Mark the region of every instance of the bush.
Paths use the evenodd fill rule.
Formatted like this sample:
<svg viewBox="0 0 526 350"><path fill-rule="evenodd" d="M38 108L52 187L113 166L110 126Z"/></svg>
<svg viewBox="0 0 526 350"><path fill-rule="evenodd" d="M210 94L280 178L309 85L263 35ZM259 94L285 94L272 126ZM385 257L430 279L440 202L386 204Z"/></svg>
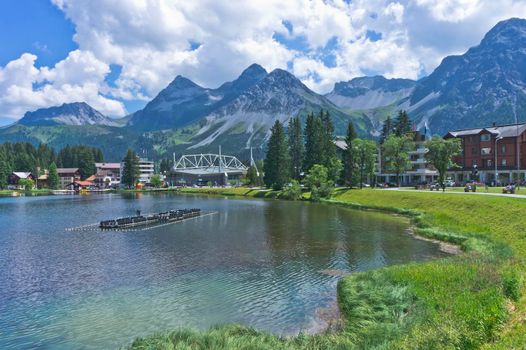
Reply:
<svg viewBox="0 0 526 350"><path fill-rule="evenodd" d="M17 183L25 189L25 191L29 191L33 189L34 183L31 179L20 179Z"/></svg>
<svg viewBox="0 0 526 350"><path fill-rule="evenodd" d="M282 191L281 196L281 198L289 200L298 200L302 198L302 190L300 185L298 181L294 180L292 180L290 184L286 185Z"/></svg>
<svg viewBox="0 0 526 350"><path fill-rule="evenodd" d="M305 178L304 182L311 192L311 201L318 201L322 198L327 198L331 196L334 189L334 182L328 179L329 176L327 168L321 165L315 164L310 170L308 174Z"/></svg>

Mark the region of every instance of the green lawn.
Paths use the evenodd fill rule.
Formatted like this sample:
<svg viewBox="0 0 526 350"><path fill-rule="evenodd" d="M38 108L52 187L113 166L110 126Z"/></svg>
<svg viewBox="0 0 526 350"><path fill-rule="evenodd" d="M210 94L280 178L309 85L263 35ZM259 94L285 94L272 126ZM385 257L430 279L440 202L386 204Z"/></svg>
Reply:
<svg viewBox="0 0 526 350"><path fill-rule="evenodd" d="M240 326L227 326L214 328L206 332L181 330L135 340L130 349L298 349L302 348L315 349L437 349L448 348L471 349L480 348L519 349L526 345L526 299L522 282L526 276L526 199L489 196L442 195L425 191L417 192L367 190L338 190L331 200L336 205L344 205L356 208L382 210L409 216L420 235L457 243L465 251L461 255L433 261L395 266L354 274L342 279L338 285L338 301L344 321L341 329L323 334L281 338ZM246 189L231 189L191 190L224 195L260 196L261 191Z"/></svg>

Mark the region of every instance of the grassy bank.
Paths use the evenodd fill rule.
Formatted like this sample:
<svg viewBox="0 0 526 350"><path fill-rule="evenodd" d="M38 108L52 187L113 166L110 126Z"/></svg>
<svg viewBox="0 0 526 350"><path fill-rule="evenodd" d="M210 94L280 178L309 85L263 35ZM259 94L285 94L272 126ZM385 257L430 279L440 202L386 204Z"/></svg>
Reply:
<svg viewBox="0 0 526 350"><path fill-rule="evenodd" d="M46 189L35 189L33 190L28 191L22 190L0 190L0 196L17 196L30 195L28 196L37 195L51 195L54 193L50 190Z"/></svg>
<svg viewBox="0 0 526 350"><path fill-rule="evenodd" d="M520 348L526 344L526 297L521 291L526 274L526 200L522 199L488 196L440 195L423 192L405 192L374 190L337 191L330 202L360 209L376 209L410 216L418 234L459 244L466 253L435 261L394 266L351 275L342 279L338 285L338 301L344 322L340 330L320 335L302 335L291 338L281 338L240 326L227 326L214 328L207 332L197 332L185 330L138 339L130 347L134 349L175 348L201 349L216 348L222 349L243 348L269 349L322 348L373 348L392 349L419 348L423 349L444 348L497 348L501 349ZM239 189L206 189L209 194L255 196L261 191Z"/></svg>

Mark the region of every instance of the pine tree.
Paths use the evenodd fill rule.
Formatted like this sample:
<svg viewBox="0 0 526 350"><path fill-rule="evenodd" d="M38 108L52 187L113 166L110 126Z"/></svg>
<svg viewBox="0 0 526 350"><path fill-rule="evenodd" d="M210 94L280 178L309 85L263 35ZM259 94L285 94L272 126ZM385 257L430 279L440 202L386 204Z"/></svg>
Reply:
<svg viewBox="0 0 526 350"><path fill-rule="evenodd" d="M381 133L380 140L380 144L383 144L386 139L393 133L393 126L392 121L390 116L389 115L385 121L384 121Z"/></svg>
<svg viewBox="0 0 526 350"><path fill-rule="evenodd" d="M268 144L268 148L265 160L265 167L264 179L265 185L269 188L271 187L276 190L281 190L286 183L290 180L290 163L288 145L283 125L277 120L271 129L271 135Z"/></svg>
<svg viewBox="0 0 526 350"><path fill-rule="evenodd" d="M10 173L9 165L4 155L0 154L0 189L4 189L7 187L8 183L8 177Z"/></svg>
<svg viewBox="0 0 526 350"><path fill-rule="evenodd" d="M304 149L303 138L300 117L290 118L288 130L289 142L289 149L291 169L291 177L299 181L304 159Z"/></svg>
<svg viewBox="0 0 526 350"><path fill-rule="evenodd" d="M319 119L320 118L322 126L321 137L321 164L327 168L330 180L336 182L339 178L342 169L342 165L336 154L336 146L334 143L334 127L329 112L321 110Z"/></svg>
<svg viewBox="0 0 526 350"><path fill-rule="evenodd" d="M344 181L347 186L352 187L353 183L353 172L354 168L353 151L353 140L355 140L357 136L352 122L349 122L347 130L347 134L345 140L347 147L344 153Z"/></svg>
<svg viewBox="0 0 526 350"><path fill-rule="evenodd" d="M77 163L82 180L85 179L95 174L96 172L95 162L94 155L92 151L88 149L80 150L77 155L78 159L78 163Z"/></svg>
<svg viewBox="0 0 526 350"><path fill-rule="evenodd" d="M320 118L322 125L322 141L321 150L323 158L322 165L328 168L335 157L336 159L336 147L334 143L334 127L330 116L328 111L323 111L323 109L320 113Z"/></svg>
<svg viewBox="0 0 526 350"><path fill-rule="evenodd" d="M306 119L305 134L305 147L304 168L305 174L311 169L313 165L318 164L322 164L323 160L321 152L322 152L322 126L321 119L312 113L308 114Z"/></svg>
<svg viewBox="0 0 526 350"><path fill-rule="evenodd" d="M49 167L48 182L48 187L51 189L58 189L59 183L59 178L56 165L53 161Z"/></svg>
<svg viewBox="0 0 526 350"><path fill-rule="evenodd" d="M138 157L134 151L130 149L128 149L127 153L124 159L124 163L123 174L121 180L122 184L130 188L135 186L139 179L140 174L139 165L139 161Z"/></svg>
<svg viewBox="0 0 526 350"><path fill-rule="evenodd" d="M407 113L405 110L400 110L398 113L397 117L394 124L394 131L397 137L398 136L403 136L408 134L412 131L411 122Z"/></svg>

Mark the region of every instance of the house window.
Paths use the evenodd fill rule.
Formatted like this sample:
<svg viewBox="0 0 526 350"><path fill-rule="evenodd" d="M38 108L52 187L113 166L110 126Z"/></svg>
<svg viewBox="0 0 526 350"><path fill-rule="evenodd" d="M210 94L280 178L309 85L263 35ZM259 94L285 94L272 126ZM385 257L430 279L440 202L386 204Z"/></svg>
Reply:
<svg viewBox="0 0 526 350"><path fill-rule="evenodd" d="M501 153L504 154L506 153L506 145L505 144L501 146Z"/></svg>
<svg viewBox="0 0 526 350"><path fill-rule="evenodd" d="M507 160L506 159L502 159L502 163L501 161L502 166L507 166Z"/></svg>
<svg viewBox="0 0 526 350"><path fill-rule="evenodd" d="M489 158L486 162L486 166L489 167L493 166L492 165L492 160L490 159Z"/></svg>
<svg viewBox="0 0 526 350"><path fill-rule="evenodd" d="M472 151L472 155L476 155L477 153L476 147L475 149L473 146Z"/></svg>
<svg viewBox="0 0 526 350"><path fill-rule="evenodd" d="M481 155L487 155L491 154L491 148L481 148Z"/></svg>
<svg viewBox="0 0 526 350"><path fill-rule="evenodd" d="M482 134L481 137L481 141L490 141L491 137L490 134Z"/></svg>

